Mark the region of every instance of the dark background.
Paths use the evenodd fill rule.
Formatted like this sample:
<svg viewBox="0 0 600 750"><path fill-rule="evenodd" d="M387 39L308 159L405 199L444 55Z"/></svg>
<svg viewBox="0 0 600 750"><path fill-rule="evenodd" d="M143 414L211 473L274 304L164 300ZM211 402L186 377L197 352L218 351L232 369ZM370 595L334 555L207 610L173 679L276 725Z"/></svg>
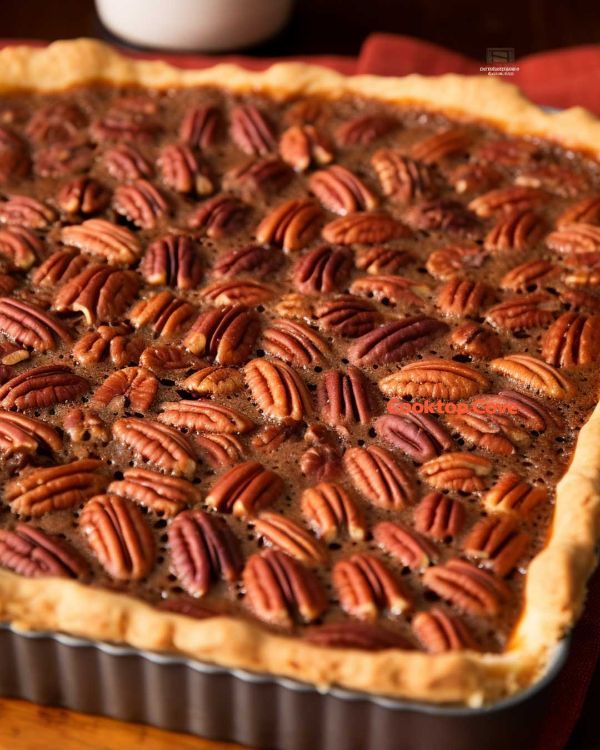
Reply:
<svg viewBox="0 0 600 750"><path fill-rule="evenodd" d="M362 0L298 0L290 25L274 39L246 52L250 54L272 56L319 54L356 55L368 33L381 31L418 37L480 60L484 60L486 47L514 47L517 58L533 53L555 48L600 42L600 0ZM98 21L92 0L0 0L0 37L47 40L88 36L112 39ZM587 703L568 750L600 750L600 673L596 674Z"/></svg>

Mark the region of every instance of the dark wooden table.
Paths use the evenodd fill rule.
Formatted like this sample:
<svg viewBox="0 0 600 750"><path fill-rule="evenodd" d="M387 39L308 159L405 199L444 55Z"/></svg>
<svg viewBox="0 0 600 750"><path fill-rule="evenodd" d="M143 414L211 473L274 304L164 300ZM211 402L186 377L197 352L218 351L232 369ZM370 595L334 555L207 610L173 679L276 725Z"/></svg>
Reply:
<svg viewBox="0 0 600 750"><path fill-rule="evenodd" d="M305 54L333 54L356 55L368 33L379 31L416 36L484 61L486 47L513 47L517 57L553 48L600 42L600 14L597 0L569 0L568 4L549 0L504 0L500 2L420 0L367 0L361 3L342 0L298 0L291 23L278 37L247 52L252 55L279 56ZM168 747L174 750L235 750L237 746L215 743L135 725L130 725L58 709L40 707L20 701L0 700L0 747L15 750L44 750L57 745L66 750L106 750L138 744L149 750ZM0 38L52 39L85 36L110 38L96 17L93 0L0 0ZM600 671L591 687L582 717L567 750L600 750Z"/></svg>

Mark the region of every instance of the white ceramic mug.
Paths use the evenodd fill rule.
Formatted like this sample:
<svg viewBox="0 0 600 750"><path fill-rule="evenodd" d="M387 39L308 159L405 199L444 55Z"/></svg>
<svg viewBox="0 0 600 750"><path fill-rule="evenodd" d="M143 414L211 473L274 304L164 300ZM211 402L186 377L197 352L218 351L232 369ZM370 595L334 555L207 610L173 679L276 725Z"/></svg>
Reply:
<svg viewBox="0 0 600 750"><path fill-rule="evenodd" d="M288 20L294 0L96 0L98 15L109 31L129 42L137 45L162 49L196 50L210 52L236 49L250 46L264 40L277 33Z"/></svg>

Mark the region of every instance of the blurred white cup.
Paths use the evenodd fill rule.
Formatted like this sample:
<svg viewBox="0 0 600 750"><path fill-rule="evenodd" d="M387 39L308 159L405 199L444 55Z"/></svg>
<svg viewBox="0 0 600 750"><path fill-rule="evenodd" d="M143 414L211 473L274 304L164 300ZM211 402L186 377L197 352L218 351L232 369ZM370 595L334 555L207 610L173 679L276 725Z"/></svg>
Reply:
<svg viewBox="0 0 600 750"><path fill-rule="evenodd" d="M96 0L97 11L102 22L110 32L135 45L163 49L196 50L211 52L236 49L251 46L276 34L288 20L294 0Z"/></svg>

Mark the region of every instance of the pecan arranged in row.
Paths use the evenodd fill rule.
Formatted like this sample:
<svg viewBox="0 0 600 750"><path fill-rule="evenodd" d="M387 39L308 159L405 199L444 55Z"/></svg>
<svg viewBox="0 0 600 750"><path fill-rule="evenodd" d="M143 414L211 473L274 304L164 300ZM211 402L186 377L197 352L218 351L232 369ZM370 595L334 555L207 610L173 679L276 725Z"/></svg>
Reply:
<svg viewBox="0 0 600 750"><path fill-rule="evenodd" d="M325 241L335 244L345 245L360 244L377 244L408 236L412 233L405 225L390 215L383 212L373 211L365 211L357 213L352 213L334 220L325 225L322 231L322 236Z"/></svg>
<svg viewBox="0 0 600 750"><path fill-rule="evenodd" d="M429 653L442 653L448 651L463 650L467 649L478 650L476 642L466 625L455 615L437 607L427 611L419 612L415 615L412 624L413 631L421 644Z"/></svg>
<svg viewBox="0 0 600 750"><path fill-rule="evenodd" d="M201 313L185 336L183 342L187 349L197 355L207 355L221 364L228 365L240 365L247 359L254 347L259 331L259 318L255 312L242 305L235 305L219 308L213 308Z"/></svg>
<svg viewBox="0 0 600 750"><path fill-rule="evenodd" d="M220 512L227 512L242 517L253 516L258 511L272 504L282 494L284 487L283 480L274 472L266 468L256 461L247 461L231 468L217 479L206 497L206 503L211 507Z"/></svg>
<svg viewBox="0 0 600 750"><path fill-rule="evenodd" d="M312 409L310 396L307 388L299 375L290 367L284 363L278 362L273 362L263 359L254 359L244 367L245 379L253 399L261 411L269 417L281 421L301 421L311 413Z"/></svg>
<svg viewBox="0 0 600 750"><path fill-rule="evenodd" d="M206 168L200 161L190 147L184 144L169 144L163 148L157 162L165 185L176 192L184 194L194 194L198 196L210 195L214 189L213 184L206 172Z"/></svg>
<svg viewBox="0 0 600 750"><path fill-rule="evenodd" d="M230 131L232 139L241 150L250 155L262 156L274 150L276 145L275 134L272 126L265 115L254 105L250 104L246 105L240 104L233 108L231 115L231 124Z"/></svg>
<svg viewBox="0 0 600 750"><path fill-rule="evenodd" d="M485 450L502 455L512 455L520 448L527 446L530 441L529 432L521 429L509 415L499 414L488 414L482 415L474 413L447 415L446 421L452 429L456 430L466 442Z"/></svg>
<svg viewBox="0 0 600 750"><path fill-rule="evenodd" d="M149 325L161 338L171 338L178 334L189 324L196 313L195 308L188 302L165 290L141 300L135 304L129 314L129 318L132 324L138 329Z"/></svg>
<svg viewBox="0 0 600 750"><path fill-rule="evenodd" d="M153 184L146 180L141 179L129 184L117 186L113 196L112 205L116 212L141 229L154 229L170 212L169 205L161 193Z"/></svg>
<svg viewBox="0 0 600 750"><path fill-rule="evenodd" d="M31 577L47 576L73 578L82 578L87 574L88 568L82 557L69 545L61 539L50 535L37 528L25 523L18 523L13 531L5 529L0 529L0 565L12 570L20 575Z"/></svg>
<svg viewBox="0 0 600 750"><path fill-rule="evenodd" d="M214 276L231 279L247 273L256 278L262 279L278 269L284 260L282 254L272 249L258 245L248 245L241 248L233 248L217 258L212 268Z"/></svg>
<svg viewBox="0 0 600 750"><path fill-rule="evenodd" d="M91 403L96 406L111 407L128 404L133 411L142 413L149 409L155 399L158 389L158 380L150 371L143 367L129 367L111 373L96 390L92 397Z"/></svg>
<svg viewBox="0 0 600 750"><path fill-rule="evenodd" d="M198 370L187 378L180 384L182 389L203 395L230 395L240 391L243 386L243 379L239 370L232 368L213 365Z"/></svg>
<svg viewBox="0 0 600 750"><path fill-rule="evenodd" d="M441 490L454 490L464 492L473 492L482 490L485 486L484 478L490 475L493 469L493 463L486 458L475 454L460 452L449 452L444 454L425 463L421 468L421 474L428 483Z"/></svg>
<svg viewBox="0 0 600 750"><path fill-rule="evenodd" d="M0 332L9 337L19 344L39 352L53 351L62 343L67 343L71 341L71 337L66 328L51 315L37 306L11 297L0 297Z"/></svg>
<svg viewBox="0 0 600 750"><path fill-rule="evenodd" d="M492 511L502 511L527 516L536 508L547 501L548 496L546 488L542 486L534 486L526 482L517 474L510 472L500 477L499 481L484 495L483 504Z"/></svg>
<svg viewBox="0 0 600 750"><path fill-rule="evenodd" d="M472 134L466 129L459 127L450 127L425 138L415 143L411 148L411 155L417 160L426 164L435 164L452 157L462 154L466 152L472 140Z"/></svg>
<svg viewBox="0 0 600 750"><path fill-rule="evenodd" d="M428 166L391 149L381 149L372 156L371 163L381 184L383 193L395 203L402 204L409 204L429 197L433 192L435 185L435 179L434 174Z"/></svg>
<svg viewBox="0 0 600 750"><path fill-rule="evenodd" d="M322 565L327 562L327 554L323 545L301 526L285 516L270 512L262 512L253 522L254 528L257 534L271 545L303 563L309 566Z"/></svg>
<svg viewBox="0 0 600 750"><path fill-rule="evenodd" d="M485 359L500 356L502 345L500 339L496 333L488 328L472 321L467 321L453 330L449 337L449 343L452 349L470 357Z"/></svg>
<svg viewBox="0 0 600 750"><path fill-rule="evenodd" d="M251 305L258 305L268 301L274 296L275 292L272 286L263 283L250 280L236 280L218 281L208 285L202 289L202 295L203 299L216 305L228 305L232 304Z"/></svg>
<svg viewBox="0 0 600 750"><path fill-rule="evenodd" d="M34 232L24 227L14 226L4 228L0 229L0 257L5 258L13 266L18 269L27 270L44 257L45 253L44 243Z"/></svg>
<svg viewBox="0 0 600 750"><path fill-rule="evenodd" d="M344 248L321 245L304 254L295 264L293 272L293 280L297 290L305 294L317 294L333 292L344 283L351 269L351 254Z"/></svg>
<svg viewBox="0 0 600 750"><path fill-rule="evenodd" d="M594 315L590 316L573 312L568 312L560 316L544 334L542 340L542 357L548 363L556 367L571 367L591 365L600 357L600 315Z"/></svg>
<svg viewBox="0 0 600 750"><path fill-rule="evenodd" d="M515 211L501 217L496 224L485 237L484 248L492 252L501 251L524 251L536 245L541 239L545 231L545 225L542 219L532 211Z"/></svg>
<svg viewBox="0 0 600 750"><path fill-rule="evenodd" d="M81 365L86 366L97 364L108 359L116 367L136 364L143 349L143 342L139 339L130 336L131 329L124 325L114 326L103 326L83 335L75 344L72 351L74 357Z"/></svg>
<svg viewBox="0 0 600 750"><path fill-rule="evenodd" d="M308 183L311 191L326 209L342 215L362 210L371 210L376 208L379 203L377 197L359 177L345 167L338 165L334 165L324 170L315 171L310 177Z"/></svg>
<svg viewBox="0 0 600 750"><path fill-rule="evenodd" d="M395 274L402 268L414 260L413 256L407 251L402 249L383 246L378 247L374 246L359 249L355 251L355 265L357 269L364 271L370 274Z"/></svg>
<svg viewBox="0 0 600 750"><path fill-rule="evenodd" d="M282 134L279 144L279 152L282 159L297 171L302 172L306 171L312 163L322 166L329 163L334 159L330 144L324 136L312 125L306 125L292 125Z"/></svg>
<svg viewBox="0 0 600 750"><path fill-rule="evenodd" d="M299 251L308 245L317 235L321 219L321 210L311 199L293 199L277 206L261 221L256 230L256 237L259 242L265 244L272 244L282 247L285 251L292 252Z"/></svg>
<svg viewBox="0 0 600 750"><path fill-rule="evenodd" d="M373 400L369 390L368 382L359 369L349 365L346 373L338 370L332 370L324 373L318 383L317 396L320 414L326 423L334 427L350 427L356 424L368 424L373 411Z"/></svg>
<svg viewBox="0 0 600 750"><path fill-rule="evenodd" d="M351 294L367 296L384 302L399 303L406 306L423 307L423 296L429 291L429 287L417 283L404 277L396 275L370 275L356 278L350 285Z"/></svg>
<svg viewBox="0 0 600 750"><path fill-rule="evenodd" d="M180 234L168 234L150 244L140 265L140 272L147 283L153 286L169 286L181 289L194 289L198 286L203 274L202 262L195 243L191 238Z"/></svg>
<svg viewBox="0 0 600 750"><path fill-rule="evenodd" d="M338 297L320 302L315 310L315 317L319 325L323 330L332 332L342 337L355 338L364 336L377 327L383 320L382 314L368 301L359 299L354 295L340 295Z"/></svg>
<svg viewBox="0 0 600 750"><path fill-rule="evenodd" d="M219 133L220 117L219 111L215 106L209 105L193 107L187 111L182 120L179 129L179 136L182 142L193 148L203 150L209 149L217 142Z"/></svg>
<svg viewBox="0 0 600 750"><path fill-rule="evenodd" d="M44 261L35 271L32 276L32 281L34 285L43 288L53 289L77 276L89 263L89 259L82 255L77 250L71 249L66 249L56 251L49 256Z"/></svg>
<svg viewBox="0 0 600 750"><path fill-rule="evenodd" d="M200 205L188 218L188 226L192 229L201 229L210 239L219 239L234 233L242 227L248 213L249 207L237 198L226 194L220 194Z"/></svg>
<svg viewBox="0 0 600 750"><path fill-rule="evenodd" d="M244 447L236 436L228 433L207 433L195 437L194 441L204 461L214 469L222 469L239 463L244 458Z"/></svg>
<svg viewBox="0 0 600 750"><path fill-rule="evenodd" d="M470 366L462 363L449 360L431 358L412 362L391 375L385 377L379 382L379 386L383 393L389 396L412 396L418 398L426 398L452 400L463 399L481 392L488 384L487 377Z"/></svg>
<svg viewBox="0 0 600 750"><path fill-rule="evenodd" d="M545 362L527 354L512 354L489 362L491 369L521 384L525 387L549 397L561 400L567 400L574 396L577 390L576 385L558 370Z"/></svg>
<svg viewBox="0 0 600 750"><path fill-rule="evenodd" d="M62 365L43 365L22 372L9 380L0 388L0 405L9 409L14 407L20 410L42 408L73 400L87 392L89 385L88 381L78 375L74 374L69 367Z"/></svg>
<svg viewBox="0 0 600 750"><path fill-rule="evenodd" d="M380 651L390 649L406 649L410 647L407 641L398 634L375 624L358 621L341 621L328 623L309 629L304 637L306 641L317 646L332 648L342 648L359 649L369 651Z"/></svg>
<svg viewBox="0 0 600 750"><path fill-rule="evenodd" d="M57 203L60 209L69 215L80 215L89 216L99 213L106 208L111 198L111 194L108 188L99 181L91 177L83 176L78 176L64 184L57 196Z"/></svg>
<svg viewBox="0 0 600 750"><path fill-rule="evenodd" d="M341 607L350 615L362 620L372 621L376 619L380 611L387 612L393 615L400 615L412 605L407 593L400 582L386 565L373 555L365 553L360 553L341 560L335 564L332 573L332 578Z"/></svg>
<svg viewBox="0 0 600 750"><path fill-rule="evenodd" d="M467 562L459 559L452 559L443 565L435 566L426 570L423 577L424 584L444 599L452 603L458 608L466 613L478 616L492 616L497 615L502 605L510 598L510 589L501 579L486 571L482 570Z"/></svg>
<svg viewBox="0 0 600 750"><path fill-rule="evenodd" d="M162 402L161 407L161 413L158 418L163 424L198 432L214 432L228 434L242 434L254 429L254 423L240 412L230 407L210 401L196 401L185 400L176 402Z"/></svg>
<svg viewBox="0 0 600 750"><path fill-rule="evenodd" d="M336 141L340 146L345 147L365 146L380 138L398 128L400 124L396 119L384 114L364 114L350 119L339 125L335 132L335 137Z"/></svg>
<svg viewBox="0 0 600 750"><path fill-rule="evenodd" d="M283 319L275 319L263 332L259 343L261 348L270 355L278 358L291 365L300 367L321 366L325 364L330 354L328 346L319 335L306 325Z"/></svg>
<svg viewBox="0 0 600 750"><path fill-rule="evenodd" d="M462 531L466 518L465 507L458 501L440 492L433 492L425 495L415 510L414 517L415 528L420 532L440 541L455 537Z"/></svg>
<svg viewBox="0 0 600 750"><path fill-rule="evenodd" d="M0 222L35 230L44 230L49 228L57 219L57 213L52 207L30 196L18 195L12 195L5 201L0 203Z"/></svg>
<svg viewBox="0 0 600 750"><path fill-rule="evenodd" d="M108 487L108 493L127 498L157 513L169 517L174 516L188 506L197 504L200 499L199 490L190 482L182 478L167 476L151 470L140 468L132 468L125 471L122 479L113 481Z"/></svg>
<svg viewBox="0 0 600 750"><path fill-rule="evenodd" d="M374 424L379 435L383 440L394 448L400 449L418 463L422 463L436 457L445 450L451 449L453 443L447 432L434 418L424 414L409 413L404 415L388 414L378 417Z"/></svg>
<svg viewBox="0 0 600 750"><path fill-rule="evenodd" d="M424 316L414 316L394 321L380 326L365 334L352 343L348 349L348 358L354 365L361 366L397 362L413 354L428 344L433 337L441 335L447 331L448 327L444 322Z"/></svg>
<svg viewBox="0 0 600 750"><path fill-rule="evenodd" d="M6 457L16 454L35 454L45 449L51 452L62 450L62 441L55 429L48 424L36 418L5 410L0 410L0 455Z"/></svg>
<svg viewBox="0 0 600 750"><path fill-rule="evenodd" d="M139 151L135 146L129 143L121 143L113 145L103 153L103 165L107 172L116 180L120 182L131 181L139 179L152 177L153 173L153 167Z"/></svg>
<svg viewBox="0 0 600 750"><path fill-rule="evenodd" d="M83 253L100 256L111 262L119 264L131 265L138 260L141 255L141 243L134 233L124 227L118 226L104 219L87 219L81 224L63 227L60 234L61 241L66 245L78 248Z"/></svg>
<svg viewBox="0 0 600 750"><path fill-rule="evenodd" d="M438 560L438 551L434 544L408 527L401 524L388 521L381 521L373 528L373 538L378 545L391 556L396 559L405 567L415 570L423 570Z"/></svg>
<svg viewBox="0 0 600 750"><path fill-rule="evenodd" d="M515 567L527 549L530 539L529 535L520 530L515 519L509 516L494 515L481 519L470 531L463 543L463 549L468 556L480 562L484 567L488 568L501 577L508 575Z"/></svg>
<svg viewBox="0 0 600 750"><path fill-rule="evenodd" d="M225 190L238 191L242 197L249 200L258 192L264 195L275 194L284 189L294 179L294 173L286 163L276 158L266 158L253 161L245 162L228 171L223 177L222 186Z"/></svg>
<svg viewBox="0 0 600 750"><path fill-rule="evenodd" d="M303 491L301 499L301 508L304 517L320 538L327 542L331 542L340 537L345 530L352 540L359 541L366 537L366 525L364 517L360 509L345 489L339 485L332 483L322 482Z"/></svg>
<svg viewBox="0 0 600 750"><path fill-rule="evenodd" d="M356 447L348 449L343 456L344 466L353 485L363 495L374 505L386 509L402 509L414 499L414 491L412 482L405 469L397 463L390 452L376 445L371 445L366 448Z"/></svg>
<svg viewBox="0 0 600 750"><path fill-rule="evenodd" d="M191 477L196 469L196 461L193 449L185 436L181 435L177 430L154 421L138 418L123 418L116 421L113 425L113 434L115 438L129 448L140 458L160 468L177 476Z"/></svg>

